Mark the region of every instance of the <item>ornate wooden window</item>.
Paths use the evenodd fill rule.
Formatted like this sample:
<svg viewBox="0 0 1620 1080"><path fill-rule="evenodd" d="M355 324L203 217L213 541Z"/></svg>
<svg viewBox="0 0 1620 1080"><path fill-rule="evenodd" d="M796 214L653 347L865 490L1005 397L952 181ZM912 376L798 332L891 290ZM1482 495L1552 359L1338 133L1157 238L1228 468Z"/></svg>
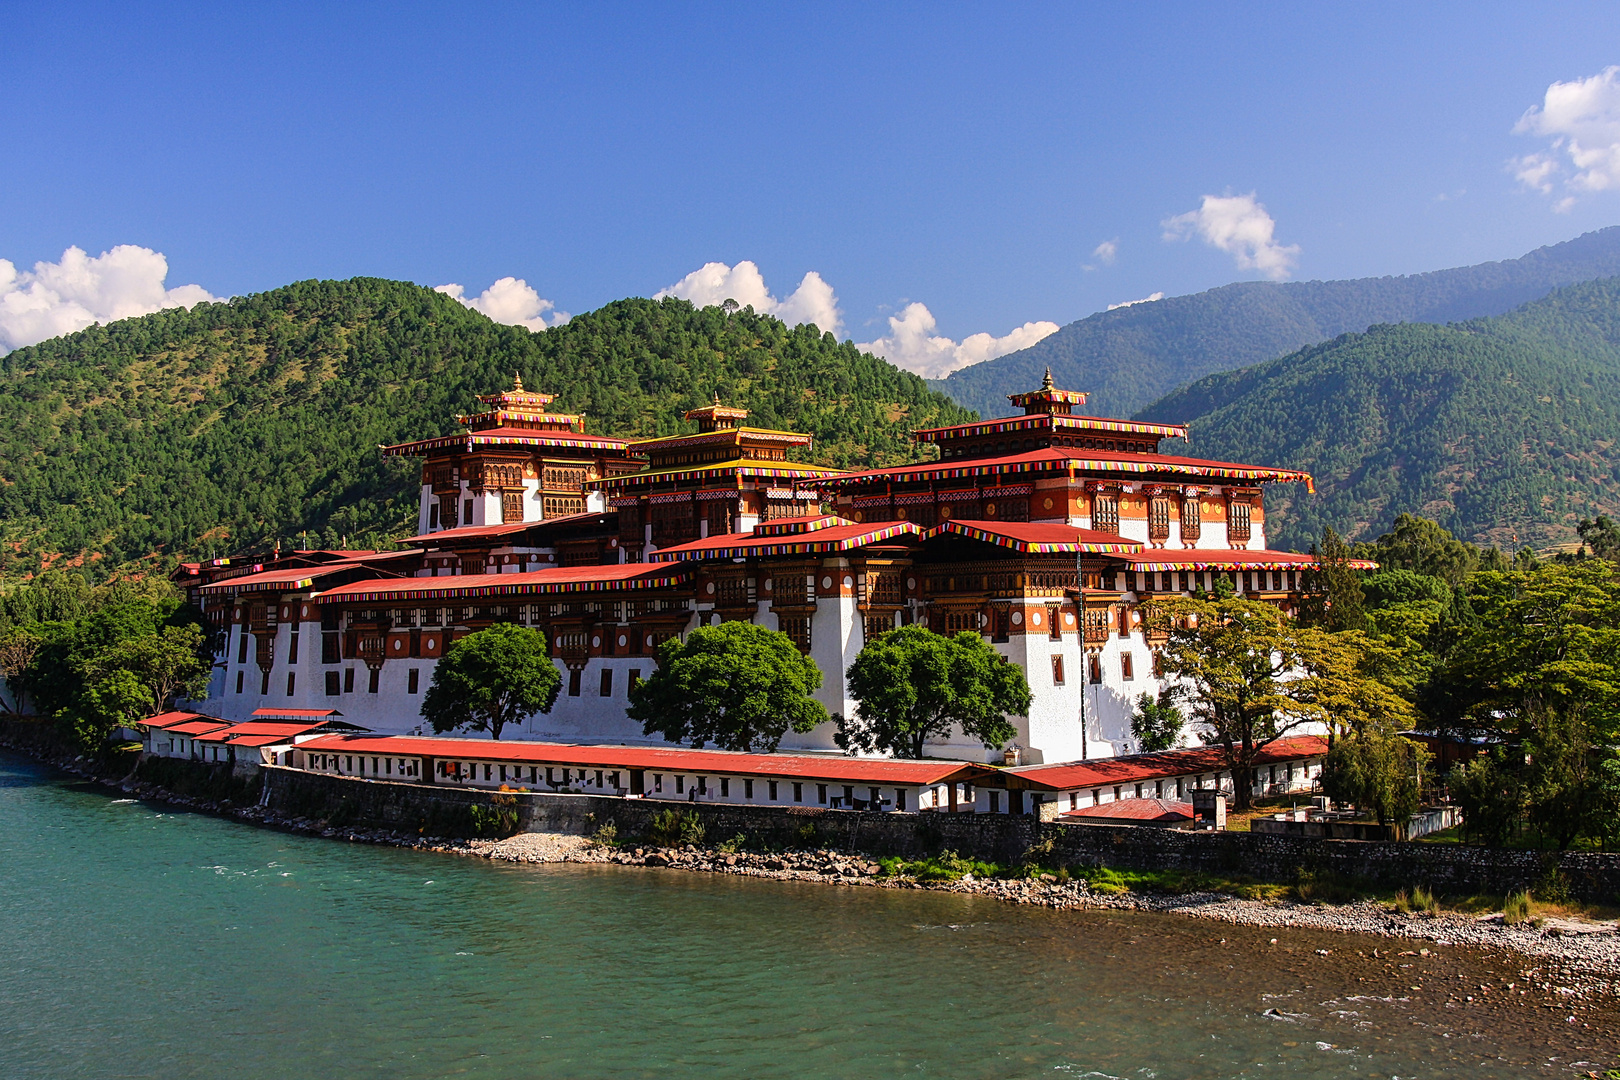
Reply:
<svg viewBox="0 0 1620 1080"><path fill-rule="evenodd" d="M483 466L483 481L485 487L514 488L521 488L523 484L522 469L521 465L488 463Z"/></svg>
<svg viewBox="0 0 1620 1080"><path fill-rule="evenodd" d="M469 556L463 556L460 560L460 570L463 575L478 575L486 573L486 560L484 554Z"/></svg>
<svg viewBox="0 0 1620 1080"><path fill-rule="evenodd" d="M790 638L802 653L809 653L811 646L811 620L807 617L784 617L778 616L778 623L780 630Z"/></svg>
<svg viewBox="0 0 1620 1080"><path fill-rule="evenodd" d="M1060 655L1054 655L1050 657L1051 663L1053 686L1061 686L1065 685L1065 678L1064 657Z"/></svg>
<svg viewBox="0 0 1620 1080"><path fill-rule="evenodd" d="M875 616L866 616L863 621L864 641L870 641L879 635L894 629L894 623L892 615L877 615Z"/></svg>
<svg viewBox="0 0 1620 1080"><path fill-rule="evenodd" d="M705 508L708 527L708 535L712 537L729 534L734 531L736 508L736 501L729 499L715 499L708 502Z"/></svg>
<svg viewBox="0 0 1620 1080"><path fill-rule="evenodd" d="M867 599L869 603L884 606L899 606L903 603L902 584L902 573L898 570L887 570L881 571L869 570L866 576Z"/></svg>
<svg viewBox="0 0 1620 1080"><path fill-rule="evenodd" d="M1170 517L1170 499L1162 495L1153 495L1149 504L1149 538L1154 541L1164 541L1169 537Z"/></svg>
<svg viewBox="0 0 1620 1080"><path fill-rule="evenodd" d="M585 513L585 502L583 498L563 496L548 496L543 497L542 505L544 517L551 518Z"/></svg>
<svg viewBox="0 0 1620 1080"><path fill-rule="evenodd" d="M1089 608L1084 611L1083 617L1084 625L1084 641L1089 644L1097 644L1107 640L1109 627L1109 612L1105 609L1095 609Z"/></svg>
<svg viewBox="0 0 1620 1080"><path fill-rule="evenodd" d="M523 493L519 491L505 491L502 495L502 523L514 523L523 521Z"/></svg>
<svg viewBox="0 0 1620 1080"><path fill-rule="evenodd" d="M439 504L438 524L444 528L453 528L457 526L457 495L447 495L440 498Z"/></svg>
<svg viewBox="0 0 1620 1080"><path fill-rule="evenodd" d="M935 614L934 619L937 625L942 624L941 632L949 634L964 631L971 631L976 632L980 629L979 622L979 612L976 608L969 610L949 610Z"/></svg>
<svg viewBox="0 0 1620 1080"><path fill-rule="evenodd" d="M653 543L660 548L698 538L692 503L684 500L679 502L656 503L651 506Z"/></svg>
<svg viewBox="0 0 1620 1080"><path fill-rule="evenodd" d="M716 583L716 606L726 608L746 607L751 605L752 601L747 579L742 577L720 578Z"/></svg>
<svg viewBox="0 0 1620 1080"><path fill-rule="evenodd" d="M1198 539L1201 533L1201 513L1199 497L1194 495L1183 496L1180 505L1180 536L1184 542Z"/></svg>
<svg viewBox="0 0 1620 1080"><path fill-rule="evenodd" d="M1049 641L1062 641L1061 610L1061 604L1047 604L1046 608L1048 624Z"/></svg>
<svg viewBox="0 0 1620 1080"><path fill-rule="evenodd" d="M1117 532L1119 525L1119 499L1117 494L1100 492L1093 494L1091 522L1091 529L1109 532Z"/></svg>
<svg viewBox="0 0 1620 1080"><path fill-rule="evenodd" d="M1247 543L1251 537L1251 506L1246 500L1234 500L1228 504L1227 525L1228 540L1235 543Z"/></svg>

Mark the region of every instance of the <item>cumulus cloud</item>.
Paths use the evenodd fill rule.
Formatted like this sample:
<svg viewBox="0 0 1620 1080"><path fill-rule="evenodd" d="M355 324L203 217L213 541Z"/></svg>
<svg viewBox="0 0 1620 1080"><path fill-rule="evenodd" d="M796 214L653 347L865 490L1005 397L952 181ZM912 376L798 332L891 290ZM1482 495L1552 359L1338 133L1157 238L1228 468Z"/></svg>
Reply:
<svg viewBox="0 0 1620 1080"><path fill-rule="evenodd" d="M1568 210L1578 195L1620 188L1620 66L1610 66L1597 75L1568 82L1554 82L1547 88L1542 105L1530 107L1514 127L1514 133L1549 138L1548 150L1513 159L1508 163L1517 180L1528 189L1551 195L1558 180L1566 193L1554 205L1555 210Z"/></svg>
<svg viewBox="0 0 1620 1080"><path fill-rule="evenodd" d="M1165 295L1163 291L1157 291L1148 296L1140 299L1111 304L1107 305L1107 310L1111 311L1141 304L1150 303L1163 299Z"/></svg>
<svg viewBox="0 0 1620 1080"><path fill-rule="evenodd" d="M552 302L541 297L525 280L508 276L498 280L477 297L467 298L462 284L448 284L436 286L435 291L448 295L471 309L479 311L494 321L505 324L523 326L535 332L567 322L571 316L566 312L558 311Z"/></svg>
<svg viewBox="0 0 1620 1080"><path fill-rule="evenodd" d="M882 357L895 365L927 378L939 378L961 368L1029 347L1060 328L1057 324L1045 321L1029 322L1001 337L995 337L987 333L972 334L959 342L934 334L936 319L924 304L912 301L897 315L889 317L889 333L876 341L860 344L858 348Z"/></svg>
<svg viewBox="0 0 1620 1080"><path fill-rule="evenodd" d="M806 273L793 293L779 300L771 294L756 264L745 259L732 267L720 262L711 262L688 274L678 282L655 293L654 300L672 296L685 299L700 307L720 305L730 298L740 306L752 306L757 313L773 315L791 326L813 323L825 332L840 334L843 322L833 288L815 271Z"/></svg>
<svg viewBox="0 0 1620 1080"><path fill-rule="evenodd" d="M1187 240L1196 235L1210 245L1231 254L1240 268L1258 270L1273 280L1283 280L1291 274L1301 249L1298 245L1280 245L1274 238L1275 222L1253 192L1246 195L1203 196L1200 209L1165 219L1162 223L1165 241Z"/></svg>
<svg viewBox="0 0 1620 1080"><path fill-rule="evenodd" d="M218 299L196 284L165 289L168 268L165 256L149 248L121 244L93 258L76 246L68 248L57 263L37 262L32 271L19 272L12 262L0 258L0 353L103 323Z"/></svg>
<svg viewBox="0 0 1620 1080"><path fill-rule="evenodd" d="M1116 260L1118 251L1118 238L1102 241L1093 250L1092 257L1103 266L1112 266ZM1088 265L1084 268L1088 270L1095 269L1095 265Z"/></svg>

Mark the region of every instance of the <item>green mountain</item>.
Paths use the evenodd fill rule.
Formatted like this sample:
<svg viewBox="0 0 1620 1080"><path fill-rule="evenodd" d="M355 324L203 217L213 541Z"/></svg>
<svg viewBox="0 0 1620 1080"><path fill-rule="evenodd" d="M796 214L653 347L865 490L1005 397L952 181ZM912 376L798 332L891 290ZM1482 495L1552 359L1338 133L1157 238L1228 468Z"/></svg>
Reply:
<svg viewBox="0 0 1620 1080"><path fill-rule="evenodd" d="M807 325L792 329L747 309L732 314L674 299L620 301L541 333L498 324L429 288L378 279L303 282L261 294L116 322L14 351L0 359L0 575L14 577L53 562L90 567L98 575L133 560L227 553L302 537L309 544L370 543L413 529L417 494L415 463L379 456L377 445L453 433L478 394L507 388L517 372L529 387L557 394L557 407L586 414L592 431L631 436L667 435L691 428L679 414L720 397L752 410L752 422L816 435L815 462L851 467L913 460L909 429L967 420L969 414L920 380Z"/></svg>
<svg viewBox="0 0 1620 1080"><path fill-rule="evenodd" d="M1504 315L1445 325L1381 325L1245 369L1209 376L1158 401L1138 414L1138 419L1190 421L1190 451L1200 456L1305 469L1316 478L1317 493L1309 496L1300 485L1279 486L1268 493L1268 540L1275 547L1304 549L1326 524L1352 538L1369 539L1385 531L1403 510L1431 518L1462 539L1505 547L1548 547L1572 541L1578 520L1620 510L1620 277L1565 287Z"/></svg>
<svg viewBox="0 0 1620 1080"><path fill-rule="evenodd" d="M1101 312L1068 325L1029 348L958 371L931 385L987 417L1007 414L1006 395L1037 385L1045 368L1050 366L1059 385L1092 392L1091 409L1106 416L1127 416L1181 386L1211 373L1244 367L1377 324L1401 322L1442 323L1504 313L1563 285L1620 274L1620 225L1537 250L1517 259L1407 276L1289 283L1243 282L1195 294Z"/></svg>

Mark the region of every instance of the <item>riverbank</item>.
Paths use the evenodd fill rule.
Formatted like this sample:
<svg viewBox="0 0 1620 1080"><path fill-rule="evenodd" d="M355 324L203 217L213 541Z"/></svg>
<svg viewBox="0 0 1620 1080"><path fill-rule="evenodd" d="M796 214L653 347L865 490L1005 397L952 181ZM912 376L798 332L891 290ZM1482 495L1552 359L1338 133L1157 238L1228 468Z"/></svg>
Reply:
<svg viewBox="0 0 1620 1080"><path fill-rule="evenodd" d="M1498 913L1471 915L1449 912L1396 912L1386 903L1365 900L1343 903L1281 899L1247 899L1212 891L1161 892L1139 891L1047 874L1011 879L966 873L951 880L918 880L893 864L859 853L823 848L761 852L691 844L664 846L554 832L528 832L502 839L469 840L336 825L329 820L286 815L260 806L242 806L174 793L150 782L106 775L93 760L81 756L48 763L128 796L269 828L356 843L378 844L517 864L580 863L737 875L849 887L934 890L1060 910L1115 910L1177 915L1256 928L1295 929L1381 936L1399 943L1370 957L1396 969L1431 945L1508 952L1520 958L1518 979L1479 993L1516 995L1540 1006L1580 1008L1597 1000L1620 998L1620 923L1554 917L1509 926ZM52 756L13 744L12 748L46 761Z"/></svg>

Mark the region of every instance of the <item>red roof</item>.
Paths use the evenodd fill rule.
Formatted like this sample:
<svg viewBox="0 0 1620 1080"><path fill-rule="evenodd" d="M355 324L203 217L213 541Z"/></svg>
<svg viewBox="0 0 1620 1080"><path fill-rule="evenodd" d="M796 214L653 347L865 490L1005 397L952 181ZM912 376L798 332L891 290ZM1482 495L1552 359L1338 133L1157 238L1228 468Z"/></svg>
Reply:
<svg viewBox="0 0 1620 1080"><path fill-rule="evenodd" d="M964 761L860 758L833 756L743 753L675 748L561 744L399 736L357 736L335 735L310 739L299 747L307 752L382 754L398 756L424 756L482 762L612 768L779 777L833 782L926 785L953 778L972 780L994 773L989 767Z"/></svg>
<svg viewBox="0 0 1620 1080"><path fill-rule="evenodd" d="M164 729L171 733L195 737L230 726L226 721L210 718L206 718L168 726Z"/></svg>
<svg viewBox="0 0 1620 1080"><path fill-rule="evenodd" d="M993 418L965 424L914 430L913 435L920 441L929 442L944 441L944 438L978 436L1003 432L1024 431L1040 428L1064 428L1161 437L1187 437L1186 425L1162 424L1068 413L1039 413ZM1009 395L1015 399L1034 395Z"/></svg>
<svg viewBox="0 0 1620 1080"><path fill-rule="evenodd" d="M1309 481L1309 474L1299 471L1166 455L1095 451L1052 447L998 457L939 460L935 462L850 473L822 478L819 483L829 487L842 487L881 480L945 480L970 477L1074 469L1086 471L1207 476L1223 480L1262 481Z"/></svg>
<svg viewBox="0 0 1620 1080"><path fill-rule="evenodd" d="M228 578L216 583L199 586L199 591L230 595L247 592L275 589L282 591L296 591L310 586L318 580L336 574L361 570L376 571L374 564L395 559L418 557L415 551L371 552L361 553L325 564L277 569Z"/></svg>
<svg viewBox="0 0 1620 1080"><path fill-rule="evenodd" d="M294 709L260 708L253 711L253 717L268 718L318 718L341 717L342 713L334 709Z"/></svg>
<svg viewBox="0 0 1620 1080"><path fill-rule="evenodd" d="M290 741L296 736L315 730L323 725L319 723L274 723L250 721L221 730L211 732L198 738L201 742L236 743L243 737L267 737L266 742Z"/></svg>
<svg viewBox="0 0 1620 1080"><path fill-rule="evenodd" d="M222 724L226 724L224 720L193 712L176 710L158 714L139 722L141 726L160 729L171 729L177 725L188 723L193 721L204 720Z"/></svg>
<svg viewBox="0 0 1620 1080"><path fill-rule="evenodd" d="M1194 815L1191 803L1155 798L1131 798L1068 811L1059 815L1060 820L1075 819L1101 821L1130 821L1172 823L1192 820Z"/></svg>
<svg viewBox="0 0 1620 1080"><path fill-rule="evenodd" d="M1140 550L1142 543L1119 535L1098 530L1081 529L1064 523L1035 523L952 519L928 531L927 538L943 535L959 535L1013 549L1022 553L1126 552Z"/></svg>
<svg viewBox="0 0 1620 1080"><path fill-rule="evenodd" d="M512 535L538 528L572 524L582 524L593 519L598 522L605 523L608 515L597 512L586 512L539 520L482 526L466 526L450 529L437 530L411 537L401 542L411 544L421 543L442 544Z"/></svg>
<svg viewBox="0 0 1620 1080"><path fill-rule="evenodd" d="M727 534L660 549L652 554L651 559L661 562L678 560L709 559L843 552L877 543L922 536L922 529L905 520L864 524L850 523L776 535L760 535L754 532Z"/></svg>
<svg viewBox="0 0 1620 1080"><path fill-rule="evenodd" d="M525 573L439 576L364 580L336 587L318 594L318 602L362 601L433 600L481 596L516 595L661 587L677 583L690 573L689 569L656 563L628 563L553 568Z"/></svg>
<svg viewBox="0 0 1620 1080"><path fill-rule="evenodd" d="M1012 781L1007 786L1040 788L1046 790L1067 790L1109 786L1155 779L1220 771L1227 767L1220 746L1201 747L1085 761L1025 766L1001 770L998 775ZM1261 749L1255 761L1257 767L1325 755L1328 749L1327 739L1309 734L1276 740Z"/></svg>
<svg viewBox="0 0 1620 1080"><path fill-rule="evenodd" d="M611 437L572 432L524 428L496 427L437 438L379 447L383 454L392 456L415 455L441 449L462 448L469 450L478 445L514 445L558 447L595 450L622 450L629 445L627 440Z"/></svg>
<svg viewBox="0 0 1620 1080"><path fill-rule="evenodd" d="M1185 549L1181 550L1158 549L1127 556L1124 561L1140 572L1238 569L1282 570L1312 568L1320 564L1316 556L1305 554L1267 550ZM1365 560L1346 560L1350 569L1373 570L1379 564Z"/></svg>

